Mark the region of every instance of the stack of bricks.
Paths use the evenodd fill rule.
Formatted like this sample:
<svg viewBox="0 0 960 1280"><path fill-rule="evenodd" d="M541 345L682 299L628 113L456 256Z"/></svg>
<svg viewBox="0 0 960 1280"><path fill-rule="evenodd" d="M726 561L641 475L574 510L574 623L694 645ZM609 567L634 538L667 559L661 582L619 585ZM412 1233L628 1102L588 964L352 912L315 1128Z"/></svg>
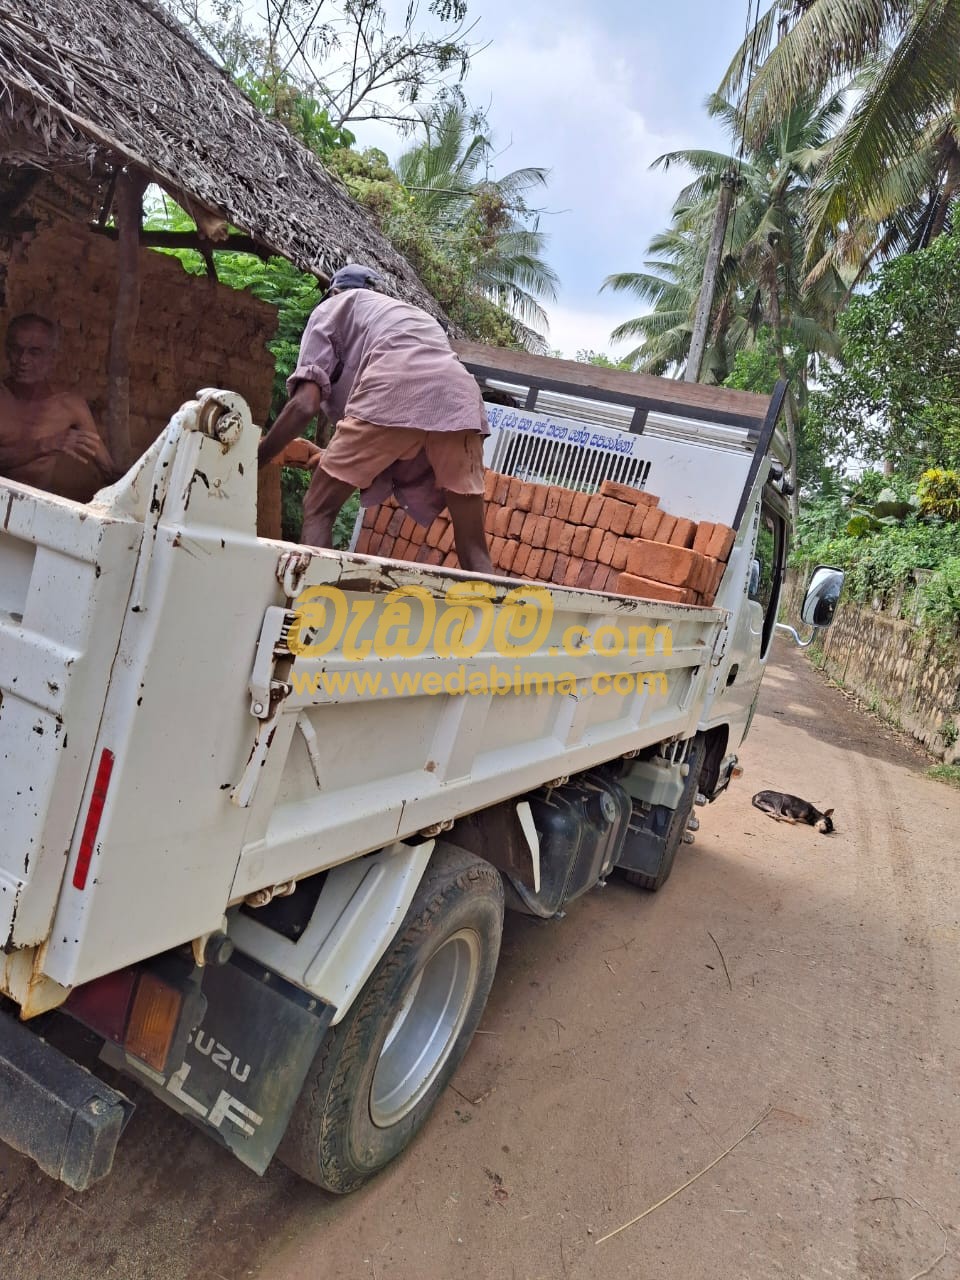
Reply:
<svg viewBox="0 0 960 1280"><path fill-rule="evenodd" d="M523 482L516 478L491 472L486 477L485 527L491 556L496 572L557 585L685 604L712 604L736 535L729 527L677 517L663 511L656 496L606 480L596 494L590 495L558 487ZM445 512L425 529L392 502L367 510L357 546L358 552L437 566L458 567L451 524Z"/></svg>

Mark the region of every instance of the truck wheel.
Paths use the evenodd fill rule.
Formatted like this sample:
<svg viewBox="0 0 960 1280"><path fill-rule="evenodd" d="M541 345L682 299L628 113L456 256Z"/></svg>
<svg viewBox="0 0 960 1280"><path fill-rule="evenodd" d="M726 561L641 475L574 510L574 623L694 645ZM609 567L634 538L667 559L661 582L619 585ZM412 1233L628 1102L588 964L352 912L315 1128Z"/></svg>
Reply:
<svg viewBox="0 0 960 1280"><path fill-rule="evenodd" d="M651 892L656 892L665 884L671 873L691 813L693 809L706 752L706 740L699 736L688 755L689 771L680 802L667 829L661 861L656 873L652 875L636 871L625 872L628 882Z"/></svg>
<svg viewBox="0 0 960 1280"><path fill-rule="evenodd" d="M397 1157L419 1131L465 1054L484 1009L496 968L503 922L503 887L499 873L489 864L454 846L440 845L436 851L395 938L345 1018L328 1033L309 1072L277 1155L287 1166L307 1180L333 1193L353 1191Z"/></svg>

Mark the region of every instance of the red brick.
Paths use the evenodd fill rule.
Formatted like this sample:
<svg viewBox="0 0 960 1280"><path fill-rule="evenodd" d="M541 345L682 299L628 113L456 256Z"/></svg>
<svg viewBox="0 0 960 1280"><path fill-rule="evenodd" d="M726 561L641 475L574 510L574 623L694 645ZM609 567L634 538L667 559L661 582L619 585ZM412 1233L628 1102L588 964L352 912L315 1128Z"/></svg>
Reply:
<svg viewBox="0 0 960 1280"><path fill-rule="evenodd" d="M508 527L508 535L512 538L519 538L527 513L521 510L512 510Z"/></svg>
<svg viewBox="0 0 960 1280"><path fill-rule="evenodd" d="M560 529L556 544L556 550L562 555L579 554L572 549L578 533L584 532L583 544L585 545L589 532L581 527L564 522L560 522Z"/></svg>
<svg viewBox="0 0 960 1280"><path fill-rule="evenodd" d="M536 524L532 541L534 547L542 548L548 545L549 533L551 523L551 519L545 515L537 516Z"/></svg>
<svg viewBox="0 0 960 1280"><path fill-rule="evenodd" d="M628 536L633 537L641 536L642 529L650 511L655 509L645 505L638 505L632 508L625 532Z"/></svg>
<svg viewBox="0 0 960 1280"><path fill-rule="evenodd" d="M668 544L677 523L677 517L663 513L658 524L656 534L653 540L657 542Z"/></svg>
<svg viewBox="0 0 960 1280"><path fill-rule="evenodd" d="M497 505L502 506L507 503L510 487L511 477L503 474L498 474L497 481L494 493L494 501Z"/></svg>
<svg viewBox="0 0 960 1280"><path fill-rule="evenodd" d="M719 561L715 565L709 588L710 594L715 596L720 586L726 567L723 561Z"/></svg>
<svg viewBox="0 0 960 1280"><path fill-rule="evenodd" d="M496 517L501 509L496 507L491 503L486 503L484 511L484 521L483 519L484 529L489 533L493 533L495 522Z"/></svg>
<svg viewBox="0 0 960 1280"><path fill-rule="evenodd" d="M493 532L495 536L502 538L506 537L508 533L511 518L513 513L509 508L501 507L496 510Z"/></svg>
<svg viewBox="0 0 960 1280"><path fill-rule="evenodd" d="M655 536L664 513L657 507L651 507L647 511L639 536L645 539L653 540Z"/></svg>
<svg viewBox="0 0 960 1280"><path fill-rule="evenodd" d="M407 541L402 539L397 539L394 544L391 552L390 557L394 559L406 561L414 561L419 547L414 545Z"/></svg>
<svg viewBox="0 0 960 1280"><path fill-rule="evenodd" d="M694 594L690 589L678 587L628 573L624 573L619 576L617 590L619 594L683 604L693 603Z"/></svg>
<svg viewBox="0 0 960 1280"><path fill-rule="evenodd" d="M530 509L533 514L540 516L544 514L547 497L549 493L548 487L543 485L535 484L532 487L533 490Z"/></svg>
<svg viewBox="0 0 960 1280"><path fill-rule="evenodd" d="M583 493L576 492L572 494L571 508L569 516L570 521L575 524L583 524L585 514L589 500L589 496Z"/></svg>
<svg viewBox="0 0 960 1280"><path fill-rule="evenodd" d="M611 566L617 549L618 542L618 538L616 534L608 530L604 535L601 545L596 556L596 560L605 568Z"/></svg>
<svg viewBox="0 0 960 1280"><path fill-rule="evenodd" d="M716 527L716 524L706 521L701 521L698 525L693 545L693 549L699 553L704 555L708 554L708 548L711 536Z"/></svg>
<svg viewBox="0 0 960 1280"><path fill-rule="evenodd" d="M558 512L560 499L562 491L558 487L553 487L547 490L543 514L552 517L556 517Z"/></svg>
<svg viewBox="0 0 960 1280"><path fill-rule="evenodd" d="M649 505L656 505L659 501L657 497L642 490L610 480L604 480L601 485L599 491L602 496L613 498L632 505L638 504Z"/></svg>
<svg viewBox="0 0 960 1280"><path fill-rule="evenodd" d="M620 575L620 571L615 567L611 566L607 571L606 583L604 588L607 592L614 593L617 591L617 586Z"/></svg>
<svg viewBox="0 0 960 1280"><path fill-rule="evenodd" d="M395 540L392 536L386 534L381 535L379 548L376 554L381 557L388 558L392 557Z"/></svg>
<svg viewBox="0 0 960 1280"><path fill-rule="evenodd" d="M513 504L515 508L527 512L531 512L536 486L531 483L521 483L519 492Z"/></svg>
<svg viewBox="0 0 960 1280"><path fill-rule="evenodd" d="M598 566L587 561L584 561L577 577L576 586L585 589L590 589L591 583Z"/></svg>
<svg viewBox="0 0 960 1280"><path fill-rule="evenodd" d="M445 556L443 562L443 567L455 568L459 568L459 561L455 551L449 551Z"/></svg>
<svg viewBox="0 0 960 1280"><path fill-rule="evenodd" d="M555 517L548 517L549 521L547 539L545 545L550 548L556 550L564 527L563 522Z"/></svg>
<svg viewBox="0 0 960 1280"><path fill-rule="evenodd" d="M529 558L531 548L528 544L523 543L519 544L513 561L512 570L514 574L523 574L526 570L526 565Z"/></svg>
<svg viewBox="0 0 960 1280"><path fill-rule="evenodd" d="M551 577L551 581L558 584L562 584L565 579L567 571L571 562L569 557L562 555L557 555Z"/></svg>
<svg viewBox="0 0 960 1280"><path fill-rule="evenodd" d="M590 590L602 591L606 589L606 585L609 567L602 564L595 566L590 583Z"/></svg>
<svg viewBox="0 0 960 1280"><path fill-rule="evenodd" d="M582 556L585 551L587 542L591 532L587 527L583 525L577 526L569 526L573 531L569 550L573 555Z"/></svg>
<svg viewBox="0 0 960 1280"><path fill-rule="evenodd" d="M736 535L734 530L724 525L718 524L715 528L707 548L707 554L713 558L724 562L728 559L735 542Z"/></svg>
<svg viewBox="0 0 960 1280"><path fill-rule="evenodd" d="M372 530L374 528L378 510L376 507L368 507L364 509L363 522L363 528Z"/></svg>
<svg viewBox="0 0 960 1280"><path fill-rule="evenodd" d="M527 577L536 578L539 576L545 552L542 547L534 547L530 551L525 568L525 573Z"/></svg>
<svg viewBox="0 0 960 1280"><path fill-rule="evenodd" d="M626 537L622 537L617 540L617 545L611 562L611 566L618 571L625 569L628 554L629 550L632 545L632 540Z"/></svg>
<svg viewBox="0 0 960 1280"><path fill-rule="evenodd" d="M499 568L505 573L511 572L516 553L519 544L511 540L506 541L500 557Z"/></svg>
<svg viewBox="0 0 960 1280"><path fill-rule="evenodd" d="M357 541L356 550L358 554L366 555L370 553L371 539L371 530L367 528L362 528L361 532Z"/></svg>
<svg viewBox="0 0 960 1280"><path fill-rule="evenodd" d="M604 499L598 495L594 495L588 498L588 499L582 522L592 528L598 527L604 504Z"/></svg>
<svg viewBox="0 0 960 1280"><path fill-rule="evenodd" d="M454 546L454 533L452 525L447 525L437 544L438 549L445 553L449 552Z"/></svg>
<svg viewBox="0 0 960 1280"><path fill-rule="evenodd" d="M619 536L625 533L629 520L635 509L629 505L614 498L604 498L604 508L602 517L600 522L602 527L610 530Z"/></svg>
<svg viewBox="0 0 960 1280"><path fill-rule="evenodd" d="M631 575L652 579L678 587L689 587L695 582L701 560L699 554L690 549L663 544L658 542L634 541L627 554L627 570Z"/></svg>
<svg viewBox="0 0 960 1280"><path fill-rule="evenodd" d="M528 511L524 519L520 536L520 541L529 546L534 542L534 535L539 517Z"/></svg>
<svg viewBox="0 0 960 1280"><path fill-rule="evenodd" d="M499 567L505 545L506 545L505 538L494 536L489 543L489 549L491 560L495 569Z"/></svg>
<svg viewBox="0 0 960 1280"><path fill-rule="evenodd" d="M569 489L559 488L555 491L559 494L558 501L558 507L556 513L556 518L566 521L570 520L571 516L571 510L575 494Z"/></svg>
<svg viewBox="0 0 960 1280"><path fill-rule="evenodd" d="M374 527L377 533L381 534L385 532L391 516L391 510L382 504L377 511L377 513Z"/></svg>
<svg viewBox="0 0 960 1280"><path fill-rule="evenodd" d="M523 489L523 482L515 477L510 477L507 495L506 504L512 508L516 508L518 499Z"/></svg>
<svg viewBox="0 0 960 1280"><path fill-rule="evenodd" d="M688 519L680 517L677 521L669 540L671 544L688 548L692 548L697 529L696 523Z"/></svg>
<svg viewBox="0 0 960 1280"><path fill-rule="evenodd" d="M447 523L443 517L438 516L432 522L425 531L422 541L429 545L437 545L442 535ZM406 536L401 530L400 537ZM407 537L408 541L413 539Z"/></svg>
<svg viewBox="0 0 960 1280"><path fill-rule="evenodd" d="M576 558L572 558L567 561L567 565L563 580L563 585L572 586L576 585L580 574L584 566L584 561Z"/></svg>
<svg viewBox="0 0 960 1280"><path fill-rule="evenodd" d="M591 528L589 532L584 553L584 558L594 562L596 562L598 554L604 538L605 531L598 528Z"/></svg>
<svg viewBox="0 0 960 1280"><path fill-rule="evenodd" d="M694 590L699 594L705 593L709 589L709 585L713 575L712 562L703 557L700 563L695 580L691 585Z"/></svg>
<svg viewBox="0 0 960 1280"><path fill-rule="evenodd" d="M424 563L438 567L443 564L444 555L436 547L428 547L423 561L418 554L418 562Z"/></svg>
<svg viewBox="0 0 960 1280"><path fill-rule="evenodd" d="M498 473L491 471L485 472L483 496L485 500L489 502L493 500L498 479Z"/></svg>
<svg viewBox="0 0 960 1280"><path fill-rule="evenodd" d="M425 543L417 549L415 556L412 556L416 563L424 564L428 562L428 557L434 549L429 546Z"/></svg>
<svg viewBox="0 0 960 1280"><path fill-rule="evenodd" d="M386 529L387 534L394 538L398 537L401 529L406 518L405 514L400 508L396 508L392 513L389 519Z"/></svg>
<svg viewBox="0 0 960 1280"><path fill-rule="evenodd" d="M557 556L555 551L548 548L544 552L539 575L542 579L550 580L553 574L556 562Z"/></svg>

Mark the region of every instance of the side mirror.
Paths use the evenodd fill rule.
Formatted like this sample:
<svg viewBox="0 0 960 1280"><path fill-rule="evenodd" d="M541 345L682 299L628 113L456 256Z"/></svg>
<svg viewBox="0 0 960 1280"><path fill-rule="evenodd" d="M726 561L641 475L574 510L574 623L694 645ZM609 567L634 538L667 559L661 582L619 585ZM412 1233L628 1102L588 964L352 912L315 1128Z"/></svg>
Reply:
<svg viewBox="0 0 960 1280"><path fill-rule="evenodd" d="M751 563L750 573L748 587L748 597L754 600L758 598L761 579L761 565L759 559L754 558Z"/></svg>
<svg viewBox="0 0 960 1280"><path fill-rule="evenodd" d="M819 628L827 628L833 619L845 579L845 571L827 566L818 566L814 571L801 610L801 617L804 623Z"/></svg>

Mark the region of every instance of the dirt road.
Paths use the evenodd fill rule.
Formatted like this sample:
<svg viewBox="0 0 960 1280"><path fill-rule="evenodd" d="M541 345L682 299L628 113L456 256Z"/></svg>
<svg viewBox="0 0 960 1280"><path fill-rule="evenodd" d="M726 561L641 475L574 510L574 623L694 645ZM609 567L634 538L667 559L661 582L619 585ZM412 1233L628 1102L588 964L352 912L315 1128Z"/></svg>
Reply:
<svg viewBox="0 0 960 1280"><path fill-rule="evenodd" d="M906 1280L960 1277L960 876L957 866L959 794L922 777L923 759L821 681L800 656L783 648L765 681L762 704L742 757L748 773L721 802L703 811L697 844L683 850L671 882L654 898L615 881L576 904L561 923L509 917L498 980L479 1035L454 1083L412 1151L366 1190L342 1201L314 1192L278 1166L259 1180L162 1106L142 1096L110 1181L81 1197L55 1185L6 1149L0 1149L0 1274L10 1280L324 1280L415 1280L655 1277L659 1280ZM837 835L776 824L749 805L750 794L766 786L790 790L836 810ZM751 1135L689 1187L612 1240L600 1239L683 1185L761 1119Z"/></svg>

